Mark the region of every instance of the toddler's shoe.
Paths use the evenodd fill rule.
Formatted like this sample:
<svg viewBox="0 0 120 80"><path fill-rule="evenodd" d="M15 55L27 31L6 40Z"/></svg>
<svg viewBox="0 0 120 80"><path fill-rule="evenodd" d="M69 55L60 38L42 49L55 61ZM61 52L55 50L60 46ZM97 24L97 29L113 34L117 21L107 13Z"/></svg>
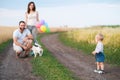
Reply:
<svg viewBox="0 0 120 80"><path fill-rule="evenodd" d="M95 68L94 72L97 73L100 71L96 69Z"/></svg>
<svg viewBox="0 0 120 80"><path fill-rule="evenodd" d="M100 74L104 74L105 73L104 70L99 70L98 73Z"/></svg>

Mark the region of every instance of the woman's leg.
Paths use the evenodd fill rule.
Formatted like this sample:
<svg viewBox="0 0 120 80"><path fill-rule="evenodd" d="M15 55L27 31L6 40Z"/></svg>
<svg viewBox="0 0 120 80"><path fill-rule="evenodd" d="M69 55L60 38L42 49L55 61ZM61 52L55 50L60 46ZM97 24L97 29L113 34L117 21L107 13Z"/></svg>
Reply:
<svg viewBox="0 0 120 80"><path fill-rule="evenodd" d="M37 38L36 40L37 37L37 32L38 34L37 29L35 26L33 26L32 33L34 39L34 43L38 43Z"/></svg>
<svg viewBox="0 0 120 80"><path fill-rule="evenodd" d="M32 26L29 26L28 24L27 28L27 30L28 28L31 33L32 35Z"/></svg>

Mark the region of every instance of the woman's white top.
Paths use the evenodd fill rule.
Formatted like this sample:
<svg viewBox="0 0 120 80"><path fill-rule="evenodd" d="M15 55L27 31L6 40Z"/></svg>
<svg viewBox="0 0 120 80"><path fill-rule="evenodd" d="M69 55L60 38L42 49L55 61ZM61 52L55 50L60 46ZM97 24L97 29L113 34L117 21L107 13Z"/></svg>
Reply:
<svg viewBox="0 0 120 80"><path fill-rule="evenodd" d="M37 18L38 12L36 11L32 13L30 13L28 14L27 12L27 25L35 26L37 22Z"/></svg>
<svg viewBox="0 0 120 80"><path fill-rule="evenodd" d="M95 49L95 51L96 53L103 52L103 43L99 41L98 41L97 45Z"/></svg>

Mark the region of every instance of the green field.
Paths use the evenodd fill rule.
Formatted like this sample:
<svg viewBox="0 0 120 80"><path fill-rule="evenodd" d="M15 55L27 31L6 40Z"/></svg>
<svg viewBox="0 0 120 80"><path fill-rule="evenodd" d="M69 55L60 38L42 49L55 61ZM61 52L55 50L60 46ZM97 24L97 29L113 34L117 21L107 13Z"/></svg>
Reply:
<svg viewBox="0 0 120 80"><path fill-rule="evenodd" d="M120 54L120 36L119 38L120 34L120 27L114 27L116 28L110 27L90 27L92 28L87 28L74 30L66 32L60 34L60 39L64 44L78 49L79 50L85 51L83 52L90 55L92 55L91 53L95 48L96 45L95 40L95 35L98 33L102 33L104 36L103 45L104 43L104 51L106 58L106 62L110 64L116 65L120 65L120 56L119 58Z"/></svg>
<svg viewBox="0 0 120 80"><path fill-rule="evenodd" d="M12 41L11 39L9 40L4 42L0 44L0 53L2 53L5 49Z"/></svg>
<svg viewBox="0 0 120 80"><path fill-rule="evenodd" d="M102 33L104 36L103 45L104 43L104 51L106 58L106 62L113 65L120 65L120 57L119 59L120 53L119 55L120 51L120 28L118 27L100 27L96 26L98 27L85 28L74 30L72 30L72 29L66 32L60 32L59 35L60 33L59 37L60 39L65 45L73 47L79 50L82 50L85 54L93 56L91 53L95 48L96 44L94 39L96 34L98 33ZM44 50L44 53L42 57L33 58L31 62L32 64L33 70L33 74L38 75L36 76L40 76L44 79L42 80L77 80L77 78L65 67L60 63L59 62L44 46L40 41L40 38L46 35L47 34L41 34L38 36L38 40L39 42L42 46ZM12 38L12 36L10 36L10 38L5 41L8 41L3 43L4 40L0 40L3 42L0 45L0 53L3 52L4 48L12 42L8 40ZM49 33L47 35L51 34L53 33ZM9 35L7 34L5 35L7 35L6 37ZM5 36L0 36L3 37Z"/></svg>

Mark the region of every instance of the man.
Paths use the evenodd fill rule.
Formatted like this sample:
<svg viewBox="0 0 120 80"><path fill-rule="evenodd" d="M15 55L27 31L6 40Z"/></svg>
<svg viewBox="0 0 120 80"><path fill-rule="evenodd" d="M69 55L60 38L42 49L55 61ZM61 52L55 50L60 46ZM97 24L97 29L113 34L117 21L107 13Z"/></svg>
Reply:
<svg viewBox="0 0 120 80"><path fill-rule="evenodd" d="M14 31L13 34L13 49L14 49L16 53L16 58L17 56L18 58L21 53L22 55L24 50L25 56L27 56L32 46L33 37L29 30L25 28L26 26L26 25L24 21L20 21L19 24L19 28Z"/></svg>

